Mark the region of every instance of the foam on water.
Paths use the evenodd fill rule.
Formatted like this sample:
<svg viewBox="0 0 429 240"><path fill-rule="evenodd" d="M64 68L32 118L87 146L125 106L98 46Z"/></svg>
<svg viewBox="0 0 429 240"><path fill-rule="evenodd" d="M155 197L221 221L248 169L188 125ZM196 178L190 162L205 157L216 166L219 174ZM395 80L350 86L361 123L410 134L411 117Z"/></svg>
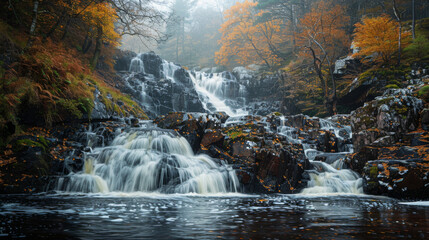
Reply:
<svg viewBox="0 0 429 240"><path fill-rule="evenodd" d="M362 179L357 173L349 169L345 169L344 162L344 155L353 151L353 147L346 145L345 147L346 151L342 153L331 154L334 160L324 162L315 160L317 156L322 156L326 153L317 150L315 144L308 144L298 136L299 129L287 126L287 120L284 116L280 118L281 125L278 129L278 133L286 137L290 143L303 145L305 155L310 161L314 169L308 172L310 177L307 187L300 193L306 195L318 195L341 194L363 194ZM352 134L350 126L343 126L329 119L319 119L321 129L333 132L337 138L342 140L351 139Z"/></svg>
<svg viewBox="0 0 429 240"><path fill-rule="evenodd" d="M183 137L178 136L176 132L157 129L134 129L117 136L110 147L95 149L95 153L86 158L83 172L58 179L57 190L69 192L100 193L123 192L130 193L137 192L152 193L195 193L202 194L238 192L239 184L234 170L226 164L217 164L208 155L194 155L190 145Z"/></svg>

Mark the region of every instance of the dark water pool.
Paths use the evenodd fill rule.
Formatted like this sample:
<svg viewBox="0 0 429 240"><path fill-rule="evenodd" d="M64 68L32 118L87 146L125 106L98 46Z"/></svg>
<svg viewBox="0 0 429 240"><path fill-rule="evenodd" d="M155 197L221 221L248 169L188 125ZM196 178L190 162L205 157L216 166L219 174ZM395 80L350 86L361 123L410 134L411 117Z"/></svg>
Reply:
<svg viewBox="0 0 429 240"><path fill-rule="evenodd" d="M165 195L131 195L114 194L110 195L42 195L35 196L21 195L0 196L0 238L17 238L86 239L259 239L395 239L399 238L416 239L429 239L429 207L403 205L392 199L366 196L340 196L310 197L295 195L255 196L239 196L235 195L219 196Z"/></svg>

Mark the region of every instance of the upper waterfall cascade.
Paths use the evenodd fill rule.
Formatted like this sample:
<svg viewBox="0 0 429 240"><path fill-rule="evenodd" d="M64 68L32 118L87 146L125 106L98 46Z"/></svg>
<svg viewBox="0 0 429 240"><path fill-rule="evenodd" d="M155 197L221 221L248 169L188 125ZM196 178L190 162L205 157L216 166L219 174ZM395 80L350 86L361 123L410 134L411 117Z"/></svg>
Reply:
<svg viewBox="0 0 429 240"><path fill-rule="evenodd" d="M220 112L225 112L230 116L234 116L248 114L245 110L247 90L245 86L239 83L235 76L229 72L215 73L209 73L186 70L180 66L162 59L155 55L148 53L142 53L131 59L128 75L124 77L126 83L130 89L136 89L140 92L140 96L137 96L138 100L146 110L157 115L172 111L189 111L189 104L196 104L194 99L187 98L191 91L196 91L199 104L202 106L202 110L209 113ZM162 81L158 84L166 84L171 87L169 98L171 98L171 104L167 104L165 112L160 110L161 103L158 96L154 98L154 90L147 87L147 81ZM174 94L175 89L183 88L180 93ZM150 58L159 58L156 62ZM164 86L165 89L170 89L170 87ZM136 77L140 80L134 81Z"/></svg>
<svg viewBox="0 0 429 240"><path fill-rule="evenodd" d="M239 187L238 179L234 171L228 165L215 163L208 155L194 155L189 143L175 132L156 128L135 128L117 136L110 146L96 149L85 159L84 171L58 179L57 190L69 192L103 193L112 192L146 192L169 193L197 193L201 194L237 192Z"/></svg>

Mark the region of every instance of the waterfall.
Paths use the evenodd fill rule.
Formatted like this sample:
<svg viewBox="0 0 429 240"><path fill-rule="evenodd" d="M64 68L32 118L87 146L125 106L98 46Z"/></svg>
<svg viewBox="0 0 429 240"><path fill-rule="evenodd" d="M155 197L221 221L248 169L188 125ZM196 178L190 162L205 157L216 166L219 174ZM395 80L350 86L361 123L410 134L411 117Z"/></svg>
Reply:
<svg viewBox="0 0 429 240"><path fill-rule="evenodd" d="M138 54L137 56L132 59L130 65L129 72L142 73L144 73L145 72L144 63L142 59L142 54Z"/></svg>
<svg viewBox="0 0 429 240"><path fill-rule="evenodd" d="M175 65L174 63L168 62L166 60L162 60L162 70L164 77L165 78L173 82L175 82L174 73L181 68L180 67L180 66Z"/></svg>
<svg viewBox="0 0 429 240"><path fill-rule="evenodd" d="M129 74L124 77L126 86L144 109L155 115L165 114L171 111L196 111L193 109L188 109L188 98L189 94L197 98L201 107L197 111L205 111L210 113L219 112L225 112L230 116L247 115L248 111L245 111L247 91L245 86L239 83L237 79L229 72L217 73L210 73L190 71L186 71L180 66L162 59L153 54L139 54L130 61ZM142 92L138 95L134 91ZM195 107L195 102L190 105ZM162 110L158 111L161 105Z"/></svg>
<svg viewBox="0 0 429 240"><path fill-rule="evenodd" d="M101 193L114 192L147 192L170 193L200 193L198 194L237 192L239 184L234 169L223 163L217 164L208 155L195 155L186 139L180 136L176 132L154 128L136 128L116 136L111 146L95 149L93 153L86 157L83 171L58 179L57 190L69 192Z"/></svg>
<svg viewBox="0 0 429 240"><path fill-rule="evenodd" d="M340 153L329 153L332 159L328 159L324 162L315 160L317 156L322 156L326 153L317 150L315 144L308 143L303 139L299 138L299 129L287 126L287 120L285 117L281 117L280 122L281 125L278 129L278 133L286 137L290 143L298 144L302 144L304 149L305 154L314 168L313 170L308 170L310 180L306 188L300 193L305 194L330 194L335 193L358 194L363 194L362 179L357 173L349 169L345 169L344 162L344 155L348 153L352 153L353 149L352 144L346 144L343 146L344 152ZM320 125L320 129L333 132L337 138L342 140L351 139L352 135L350 126L343 126L329 119L319 119Z"/></svg>
<svg viewBox="0 0 429 240"><path fill-rule="evenodd" d="M218 90L212 85L207 84L205 87L200 85L196 77L195 78L191 72L190 76L195 88L199 95L204 108L205 109L209 112L222 111L226 113L231 116L231 115L235 115L233 111L230 107L226 105L225 101L220 99L217 95L216 92L220 93L220 90ZM215 81L211 81L216 83L216 79L212 79ZM205 88L209 86L209 89Z"/></svg>

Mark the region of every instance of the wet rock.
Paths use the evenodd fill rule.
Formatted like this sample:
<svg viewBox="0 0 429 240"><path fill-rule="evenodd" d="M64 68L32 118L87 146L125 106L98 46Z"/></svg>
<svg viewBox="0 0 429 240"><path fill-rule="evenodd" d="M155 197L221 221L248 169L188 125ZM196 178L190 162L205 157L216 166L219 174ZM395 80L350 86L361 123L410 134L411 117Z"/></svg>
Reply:
<svg viewBox="0 0 429 240"><path fill-rule="evenodd" d="M429 161L422 159L410 159L406 160L377 160L368 162L364 169L364 189L365 193L376 195L383 195L403 199L429 199Z"/></svg>
<svg viewBox="0 0 429 240"><path fill-rule="evenodd" d="M429 109L426 108L422 110L421 115L421 121L422 127L424 130L429 131Z"/></svg>
<svg viewBox="0 0 429 240"><path fill-rule="evenodd" d="M212 128L219 128L221 123L216 114L187 113L179 112L171 113L166 115L160 116L156 119L154 121L159 127L167 129L171 129L175 130L188 140L194 152L198 152L201 147L201 142L205 133L206 129Z"/></svg>
<svg viewBox="0 0 429 240"><path fill-rule="evenodd" d="M144 63L145 69L145 73L150 74L152 74L154 77L159 78L163 75L161 75L162 67L162 59L157 55L153 52L149 52L149 53L142 54L141 58Z"/></svg>
<svg viewBox="0 0 429 240"><path fill-rule="evenodd" d="M127 51L117 50L113 58L114 58L115 62L114 69L117 71L128 71L130 67L130 63L132 58L134 58L137 54L131 51Z"/></svg>
<svg viewBox="0 0 429 240"><path fill-rule="evenodd" d="M346 162L350 167L352 170L360 174L364 173L363 172L363 169L367 162L369 161L378 159L379 153L379 148L368 146L364 146L360 151L351 155L350 157L346 158Z"/></svg>
<svg viewBox="0 0 429 240"><path fill-rule="evenodd" d="M222 124L225 123L230 116L227 113L223 112L216 112L215 114L217 118L221 121Z"/></svg>
<svg viewBox="0 0 429 240"><path fill-rule="evenodd" d="M205 112L198 94L194 88L188 73L183 69L181 68L174 72L174 76L177 81L161 78L163 75L158 74L158 77L148 73L142 73L130 75L127 73L122 75L122 79L126 79L126 84L123 85L120 90L132 96L134 100L140 104L140 105L150 117L155 118L159 115L163 115L173 111L200 112Z"/></svg>
<svg viewBox="0 0 429 240"><path fill-rule="evenodd" d="M422 101L412 96L411 90L407 89L390 89L385 92L383 96L365 104L365 106L358 109L351 114L351 119L353 134L353 141L354 147L357 152L365 145L370 145L374 143L380 145L381 140L377 142L378 139L387 136L392 136L393 138L385 142L388 144L393 141L397 141L403 138L408 132L416 130L419 125L420 116L420 112L423 107Z"/></svg>
<svg viewBox="0 0 429 240"><path fill-rule="evenodd" d="M5 150L0 156L0 162L2 163L0 166L0 193L21 193L40 192L45 190L48 176L69 173L66 168L67 163L63 157L59 157L55 154L58 146L62 143L56 139L46 138L42 136L28 135L21 135L12 140ZM68 148L65 145L64 149Z"/></svg>
<svg viewBox="0 0 429 240"><path fill-rule="evenodd" d="M201 143L202 148L208 148L213 145L220 147L224 146L223 145L224 140L225 136L220 130L218 130L206 129L203 137Z"/></svg>

